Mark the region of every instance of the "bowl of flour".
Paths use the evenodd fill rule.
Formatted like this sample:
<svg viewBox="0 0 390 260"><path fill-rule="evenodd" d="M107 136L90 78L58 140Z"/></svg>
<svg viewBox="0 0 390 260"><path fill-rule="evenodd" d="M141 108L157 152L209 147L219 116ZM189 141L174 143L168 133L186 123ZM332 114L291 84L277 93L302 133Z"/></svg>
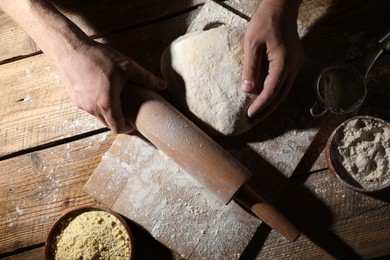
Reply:
<svg viewBox="0 0 390 260"><path fill-rule="evenodd" d="M83 207L71 211L62 216L54 225L48 235L45 247L45 253L46 259L110 259L127 260L132 259L133 245L132 233L124 219L117 213L102 208L92 207Z"/></svg>
<svg viewBox="0 0 390 260"><path fill-rule="evenodd" d="M326 148L326 162L330 172L336 177L349 187L360 192L376 192L390 187L390 124L383 120L375 117L367 116L357 116L345 121L336 128L331 135L328 140Z"/></svg>

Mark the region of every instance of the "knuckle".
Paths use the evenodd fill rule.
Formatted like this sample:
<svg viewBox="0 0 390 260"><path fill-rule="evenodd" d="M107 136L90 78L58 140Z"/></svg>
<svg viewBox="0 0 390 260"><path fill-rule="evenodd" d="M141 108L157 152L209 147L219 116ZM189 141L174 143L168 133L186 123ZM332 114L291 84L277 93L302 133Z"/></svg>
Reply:
<svg viewBox="0 0 390 260"><path fill-rule="evenodd" d="M85 111L90 114L95 115L95 111L91 106L85 105L87 106L82 106L82 109Z"/></svg>
<svg viewBox="0 0 390 260"><path fill-rule="evenodd" d="M246 73L246 76L253 76L256 72L256 68L255 64L254 64L250 62L245 62L243 65L243 71L245 75Z"/></svg>
<svg viewBox="0 0 390 260"><path fill-rule="evenodd" d="M277 88L278 84L276 86L268 89L267 94L267 99L271 99L275 96L277 92Z"/></svg>
<svg viewBox="0 0 390 260"><path fill-rule="evenodd" d="M255 34L251 33L246 33L244 37L244 47L245 49L253 52L257 52L261 49L262 43L262 42Z"/></svg>

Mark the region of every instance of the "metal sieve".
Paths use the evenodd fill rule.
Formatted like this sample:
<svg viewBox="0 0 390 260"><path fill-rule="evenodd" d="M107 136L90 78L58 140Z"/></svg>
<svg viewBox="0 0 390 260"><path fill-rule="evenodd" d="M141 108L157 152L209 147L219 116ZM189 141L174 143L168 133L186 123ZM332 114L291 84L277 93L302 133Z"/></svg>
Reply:
<svg viewBox="0 0 390 260"><path fill-rule="evenodd" d="M317 100L311 108L310 112L313 117L320 117L329 111L329 112L337 114L343 114L352 112L358 109L363 102L366 95L366 79L369 71L376 60L382 52L390 50L390 30L378 41L376 45L369 50L367 54L350 62L339 62L326 67L322 70L317 78L315 88L315 92Z"/></svg>

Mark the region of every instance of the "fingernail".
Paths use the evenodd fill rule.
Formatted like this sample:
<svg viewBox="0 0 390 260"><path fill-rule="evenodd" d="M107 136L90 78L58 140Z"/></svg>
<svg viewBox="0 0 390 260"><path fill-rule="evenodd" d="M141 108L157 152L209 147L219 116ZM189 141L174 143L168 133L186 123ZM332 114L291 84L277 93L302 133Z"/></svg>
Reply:
<svg viewBox="0 0 390 260"><path fill-rule="evenodd" d="M243 80L243 81L241 85L242 90L246 92L248 92L252 91L252 90L254 87L254 85L252 81L247 80Z"/></svg>
<svg viewBox="0 0 390 260"><path fill-rule="evenodd" d="M252 112L249 108L247 112L248 117L253 117L254 115L253 110Z"/></svg>

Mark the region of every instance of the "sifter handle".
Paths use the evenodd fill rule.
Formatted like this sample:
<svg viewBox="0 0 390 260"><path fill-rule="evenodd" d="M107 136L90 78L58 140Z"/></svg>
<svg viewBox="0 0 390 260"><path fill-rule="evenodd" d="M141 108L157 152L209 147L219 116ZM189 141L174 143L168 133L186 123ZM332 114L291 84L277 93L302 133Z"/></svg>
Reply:
<svg viewBox="0 0 390 260"><path fill-rule="evenodd" d="M362 74L364 78L365 79L366 79L371 68L380 55L384 52L386 52L390 50L390 31L389 31L377 41L377 44L370 49L367 54L353 61L354 66L358 68Z"/></svg>
<svg viewBox="0 0 390 260"><path fill-rule="evenodd" d="M389 31L379 40L378 41L378 42L382 47L384 50L385 51L389 51L390 49L390 31Z"/></svg>

